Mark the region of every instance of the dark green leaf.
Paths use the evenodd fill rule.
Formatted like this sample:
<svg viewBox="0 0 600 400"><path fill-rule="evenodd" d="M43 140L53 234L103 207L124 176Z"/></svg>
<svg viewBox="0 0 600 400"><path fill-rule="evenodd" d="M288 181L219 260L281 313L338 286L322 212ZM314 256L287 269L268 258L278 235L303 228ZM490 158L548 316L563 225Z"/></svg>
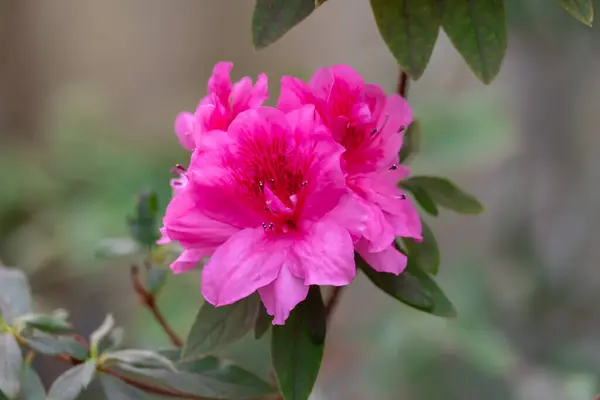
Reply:
<svg viewBox="0 0 600 400"><path fill-rule="evenodd" d="M76 366L66 371L61 375L57 379L52 385L49 391L47 400L74 400L78 398L80 394L89 384L94 377L96 365L94 360L88 360L87 362Z"/></svg>
<svg viewBox="0 0 600 400"><path fill-rule="evenodd" d="M254 327L255 339L260 339L268 330L272 324L272 318L266 311L265 307L261 304L258 311Z"/></svg>
<svg viewBox="0 0 600 400"><path fill-rule="evenodd" d="M21 384L21 389L17 398L19 400L41 400L46 398L45 389L41 380L38 374L30 367L25 367L22 373Z"/></svg>
<svg viewBox="0 0 600 400"><path fill-rule="evenodd" d="M65 333L71 331L72 326L66 319L66 315L59 314L55 315L46 315L34 313L30 313L21 316L14 322L20 326L26 326L37 329L44 332L53 333Z"/></svg>
<svg viewBox="0 0 600 400"><path fill-rule="evenodd" d="M257 0L253 15L252 26L252 38L255 49L261 49L266 47L278 40L292 28L311 14L316 7L315 0Z"/></svg>
<svg viewBox="0 0 600 400"><path fill-rule="evenodd" d="M470 214L477 214L483 212L483 207L479 201L471 195L466 193L459 188L451 181L444 178L424 176L416 176L408 179L402 182L403 186L408 188L414 193L419 190L425 191L430 198L437 204L441 206L459 213Z"/></svg>
<svg viewBox="0 0 600 400"><path fill-rule="evenodd" d="M402 238L408 252L408 257L424 271L431 274L437 274L440 263L440 255L436 238L427 224L422 220L422 232L423 240L418 242L410 238Z"/></svg>
<svg viewBox="0 0 600 400"><path fill-rule="evenodd" d="M256 398L274 393L274 389L266 382L250 372L231 363L212 356L210 356L195 361L183 362L177 365L180 370L194 373L211 378L230 388L228 390L232 397L239 398Z"/></svg>
<svg viewBox="0 0 600 400"><path fill-rule="evenodd" d="M16 317L31 312L31 300L30 291L26 276L20 270L12 268L8 268L0 266L0 314L5 321L10 325Z"/></svg>
<svg viewBox="0 0 600 400"><path fill-rule="evenodd" d="M504 0L444 0L444 9L442 22L445 31L450 39L477 77L486 84L491 82L499 71L506 51L507 43L506 22Z"/></svg>
<svg viewBox="0 0 600 400"><path fill-rule="evenodd" d="M433 309L434 305L430 293L424 289L419 280L411 274L406 271L397 276L390 273L377 272L373 269L356 253L356 264L375 285L386 293L408 305L424 311L429 311Z"/></svg>
<svg viewBox="0 0 600 400"><path fill-rule="evenodd" d="M138 389L127 384L119 379L113 377L102 373L99 378L100 383L107 399L112 400L145 400L149 399L148 394Z"/></svg>
<svg viewBox="0 0 600 400"><path fill-rule="evenodd" d="M435 0L371 0L371 6L381 35L392 53L404 70L414 79L418 79L423 73L428 64L438 36L440 23L436 7Z"/></svg>
<svg viewBox="0 0 600 400"><path fill-rule="evenodd" d="M156 296L164 286L164 285L169 274L169 270L165 268L152 267L147 270L146 281L146 290L152 295Z"/></svg>
<svg viewBox="0 0 600 400"><path fill-rule="evenodd" d="M129 226L131 231L132 237L136 239L141 245L148 246L154 246L159 237L157 224L158 218L158 198L155 192L149 191L143 193L138 197L136 207L136 215L129 218Z"/></svg>
<svg viewBox="0 0 600 400"><path fill-rule="evenodd" d="M403 183L401 186L406 189L410 191L413 195L418 204L421 206L424 211L433 216L437 216L439 212L437 207L435 203L429 195L425 190L417 186L410 186Z"/></svg>
<svg viewBox="0 0 600 400"><path fill-rule="evenodd" d="M421 129L419 120L413 121L404 134L403 142L401 150L399 154L400 162L404 164L419 152L421 140Z"/></svg>
<svg viewBox="0 0 600 400"><path fill-rule="evenodd" d="M563 8L569 12L572 16L581 22L591 27L593 22L594 17L594 13L592 0L561 0L561 4Z"/></svg>
<svg viewBox="0 0 600 400"><path fill-rule="evenodd" d="M244 336L253 327L258 309L259 302L258 297L254 295L241 300L231 305L220 307L215 307L208 303L203 304L198 313L186 341L186 345L183 350L182 357L184 360L188 360L200 357L205 355Z"/></svg>
<svg viewBox="0 0 600 400"><path fill-rule="evenodd" d="M405 271L398 276L388 273L374 271L357 253L356 258L357 265L374 284L389 295L412 307L438 316L451 318L456 316L456 310L436 283L429 275L418 268L409 257L408 264Z"/></svg>
<svg viewBox="0 0 600 400"><path fill-rule="evenodd" d="M165 388L188 394L210 398L232 400L256 397L248 393L246 386L233 385L229 382L223 381L219 378L205 373L193 373L185 371L173 371L151 368L139 368L128 365L122 365L111 369L123 376L131 378L144 383L150 384L156 387Z"/></svg>
<svg viewBox="0 0 600 400"><path fill-rule="evenodd" d="M126 349L107 353L102 355L103 364L110 366L112 362L123 363L142 368L161 368L174 370L175 368L174 364L166 357L158 353L149 350L133 349Z"/></svg>
<svg viewBox="0 0 600 400"><path fill-rule="evenodd" d="M325 332L318 332L319 328L325 330L324 317L324 307L320 292L317 287L310 287L308 298L297 306L291 313L284 326L273 326L271 353L278 383L285 400L305 400L309 398L319 371L324 347L324 339Z"/></svg>
<svg viewBox="0 0 600 400"><path fill-rule="evenodd" d="M13 335L8 333L0 333L0 392L3 392L7 397L11 398L16 396L20 390L21 370L22 372L23 360L21 350L17 341Z"/></svg>
<svg viewBox="0 0 600 400"><path fill-rule="evenodd" d="M52 336L37 332L34 334L25 336L28 346L40 353L50 355L67 354L78 360L85 360L88 356L88 351L86 347L71 337L63 336Z"/></svg>

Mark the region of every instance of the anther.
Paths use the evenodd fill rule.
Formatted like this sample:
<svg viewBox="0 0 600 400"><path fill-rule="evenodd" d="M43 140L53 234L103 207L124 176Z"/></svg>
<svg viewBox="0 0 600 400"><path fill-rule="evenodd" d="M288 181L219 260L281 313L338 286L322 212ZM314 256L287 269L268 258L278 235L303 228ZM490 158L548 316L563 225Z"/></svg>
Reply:
<svg viewBox="0 0 600 400"><path fill-rule="evenodd" d="M301 185L303 187L307 185L308 184L308 180L307 182L306 180L302 182Z"/></svg>
<svg viewBox="0 0 600 400"><path fill-rule="evenodd" d="M275 183L275 180L273 178L269 178L268 181L273 184Z"/></svg>
<svg viewBox="0 0 600 400"><path fill-rule="evenodd" d="M406 200L407 198L406 194L402 194L398 196L394 196L397 198L401 200Z"/></svg>
<svg viewBox="0 0 600 400"><path fill-rule="evenodd" d="M264 189L264 185L262 181L259 181L258 183L259 187L261 190L262 191Z"/></svg>
<svg viewBox="0 0 600 400"><path fill-rule="evenodd" d="M406 126L402 125L399 129L398 133L402 133L406 128Z"/></svg>
<svg viewBox="0 0 600 400"><path fill-rule="evenodd" d="M398 167L396 164L393 164L389 169L391 171L393 171L399 168Z"/></svg>
<svg viewBox="0 0 600 400"><path fill-rule="evenodd" d="M263 221L262 225L263 229L265 229L266 231L267 227L266 223L264 223Z"/></svg>
<svg viewBox="0 0 600 400"><path fill-rule="evenodd" d="M378 129L377 128L373 128L370 132L370 133L371 136L375 135L378 131Z"/></svg>
<svg viewBox="0 0 600 400"><path fill-rule="evenodd" d="M274 227L273 223L269 223L268 228L268 229L273 230L273 225Z"/></svg>
<svg viewBox="0 0 600 400"><path fill-rule="evenodd" d="M179 174L179 175L183 174L187 172L186 168L184 167L180 164L176 164L174 168L171 169L171 172L175 174Z"/></svg>

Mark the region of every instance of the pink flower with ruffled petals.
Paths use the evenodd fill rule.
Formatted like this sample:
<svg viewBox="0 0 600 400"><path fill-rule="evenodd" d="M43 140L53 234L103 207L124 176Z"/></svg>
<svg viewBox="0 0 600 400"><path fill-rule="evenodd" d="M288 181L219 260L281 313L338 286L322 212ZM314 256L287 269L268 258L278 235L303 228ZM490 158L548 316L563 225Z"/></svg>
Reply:
<svg viewBox="0 0 600 400"><path fill-rule="evenodd" d="M183 112L178 115L175 122L175 131L183 147L189 150L196 148L199 140L204 133L214 130L226 130L235 117L243 111L261 106L268 97L268 82L266 74L260 74L254 86L250 77L245 77L232 85L230 78L230 74L233 64L229 62L220 62L215 65L211 78L208 83L208 95L200 101L195 113Z"/></svg>
<svg viewBox="0 0 600 400"><path fill-rule="evenodd" d="M334 141L311 105L286 114L273 108L261 107L240 113L225 132L205 136L193 153L185 188L173 198L167 209L164 224L168 237L179 242L185 251L171 266L175 272L184 272L195 266L206 256L211 256L202 272L202 293L207 301L216 306L231 304L258 291L268 313L274 316L273 324L283 324L292 309L306 297L310 285L347 285L355 275L353 240L349 232L360 232L364 221L351 198L340 164L343 147Z"/></svg>
<svg viewBox="0 0 600 400"><path fill-rule="evenodd" d="M402 145L403 131L412 121L412 112L406 100L395 94L388 97L379 86L364 83L362 77L349 66L338 65L318 70L308 84L296 78L282 77L282 88L277 108L287 112L308 104L314 105L325 123L330 129L335 140L344 146L343 165L348 187L354 192L353 200L363 206L367 214L367 224L360 237L354 236L356 251L377 271L398 274L406 267L406 257L396 249L393 243L396 236L414 238L421 241L421 223L416 209L397 186L398 182L409 175L408 167L400 165L398 155Z"/></svg>

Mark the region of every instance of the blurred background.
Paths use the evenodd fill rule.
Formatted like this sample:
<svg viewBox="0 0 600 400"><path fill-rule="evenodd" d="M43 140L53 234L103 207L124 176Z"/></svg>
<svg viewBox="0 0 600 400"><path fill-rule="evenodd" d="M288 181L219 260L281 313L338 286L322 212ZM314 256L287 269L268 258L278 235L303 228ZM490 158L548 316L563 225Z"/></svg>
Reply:
<svg viewBox="0 0 600 400"><path fill-rule="evenodd" d="M600 345L600 297L599 246L595 245L600 229L600 113L600 34L570 18L555 2L509 0L510 48L500 76L488 87L477 81L442 32L426 75L410 86L410 100L424 131L421 153L413 162L413 173L448 176L481 199L487 212L474 218L445 212L431 224L439 239L443 263L438 280L459 311L459 319L447 321L417 312L385 296L360 276L344 294L328 337L326 354L314 400L394 399L589 400L599 393ZM188 154L180 147L172 128L176 113L193 109L205 92L212 67L219 60L234 61L233 79L266 71L270 79L271 105L277 98L280 76L291 73L307 80L315 69L337 63L350 64L369 81L394 91L399 69L379 36L367 0L331 0L276 44L256 54L251 47L250 27L253 0L103 0L3 0L0 5L0 259L4 264L23 268L29 273L39 309L68 308L81 334L90 333L109 311L127 328L126 341L141 346L168 346L168 341L145 310L141 309L129 283L129 260L104 260L95 256L101 239L127 235L126 216L133 210L135 194L146 187L157 190L164 208L170 196L170 168L176 163L186 163ZM201 302L198 274L171 277L159 303L181 335L185 335ZM243 365L268 377L268 338L252 346L250 336L223 352ZM52 360L35 360L46 383L51 381L64 367Z"/></svg>

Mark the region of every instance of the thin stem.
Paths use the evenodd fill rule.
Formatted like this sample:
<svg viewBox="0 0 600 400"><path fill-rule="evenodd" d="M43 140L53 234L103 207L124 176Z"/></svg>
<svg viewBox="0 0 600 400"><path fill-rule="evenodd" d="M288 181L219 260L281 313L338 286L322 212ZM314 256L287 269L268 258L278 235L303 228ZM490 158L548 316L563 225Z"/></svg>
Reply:
<svg viewBox="0 0 600 400"><path fill-rule="evenodd" d="M343 288L343 287L339 286L338 287L334 287L330 298L325 307L325 313L327 321L329 321L334 310L339 302L340 296L342 292Z"/></svg>
<svg viewBox="0 0 600 400"><path fill-rule="evenodd" d="M139 268L136 266L132 266L131 271L131 276L133 287L143 305L152 313L155 319L163 329L168 336L173 345L179 348L183 347L183 341L172 328L158 308L154 295L148 292L140 281L139 272Z"/></svg>
<svg viewBox="0 0 600 400"><path fill-rule="evenodd" d="M409 79L408 75L405 71L400 68L400 69L397 88L397 93L402 96L402 97L407 98L409 86Z"/></svg>

